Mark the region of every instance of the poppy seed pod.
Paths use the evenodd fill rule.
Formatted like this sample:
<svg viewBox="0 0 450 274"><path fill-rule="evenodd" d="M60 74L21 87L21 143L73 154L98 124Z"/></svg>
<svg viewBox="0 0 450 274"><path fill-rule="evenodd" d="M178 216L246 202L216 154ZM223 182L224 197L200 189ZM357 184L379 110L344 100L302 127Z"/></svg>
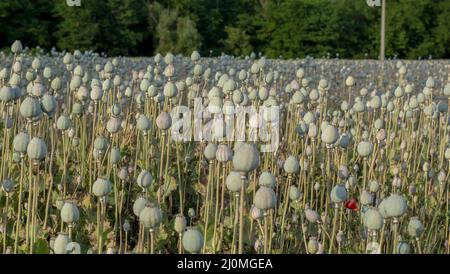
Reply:
<svg viewBox="0 0 450 274"><path fill-rule="evenodd" d="M276 182L276 178L269 172L262 172L259 178L259 185L262 186L270 188L275 188Z"/></svg>
<svg viewBox="0 0 450 274"><path fill-rule="evenodd" d="M143 131L147 131L151 129L151 123L149 119L143 114L141 114L137 120L136 123L136 128L139 130Z"/></svg>
<svg viewBox="0 0 450 274"><path fill-rule="evenodd" d="M178 233L180 234L184 232L187 224L187 221L184 215L180 214L179 214L177 215L176 215L174 223L174 230Z"/></svg>
<svg viewBox="0 0 450 274"><path fill-rule="evenodd" d="M10 102L15 99L15 89L12 88L7 86L3 86L0 90L0 100L5 103L6 103Z"/></svg>
<svg viewBox="0 0 450 274"><path fill-rule="evenodd" d="M257 149L254 145L243 143L235 150L235 154L233 158L233 166L236 171L241 172L247 173L252 171L258 167L259 167L260 163L259 151Z"/></svg>
<svg viewBox="0 0 450 274"><path fill-rule="evenodd" d="M292 201L296 201L300 199L302 195L298 188L298 187L291 185L293 186L290 186L289 192L289 196Z"/></svg>
<svg viewBox="0 0 450 274"><path fill-rule="evenodd" d="M397 253L400 254L410 254L410 245L408 243L404 242L399 242L397 246Z"/></svg>
<svg viewBox="0 0 450 274"><path fill-rule="evenodd" d="M28 133L24 132L19 132L14 138L13 142L13 146L15 151L20 153L24 153L28 150L27 149L29 142L29 137Z"/></svg>
<svg viewBox="0 0 450 274"><path fill-rule="evenodd" d="M397 194L391 194L390 196L386 198L380 203L379 208L381 213L385 213L386 218L387 217L399 217L405 213L406 213L407 208L407 204L405 199L401 195Z"/></svg>
<svg viewBox="0 0 450 274"><path fill-rule="evenodd" d="M9 179L5 179L2 183L2 188L6 193L10 193L13 189L14 187L14 183L13 181Z"/></svg>
<svg viewBox="0 0 450 274"><path fill-rule="evenodd" d="M54 242L53 250L55 254L66 254L67 252L67 245L70 241L70 240L67 234L63 233L59 233Z"/></svg>
<svg viewBox="0 0 450 274"><path fill-rule="evenodd" d="M182 243L185 250L191 253L198 253L202 249L204 240L202 233L197 229L195 228L188 228L184 234L182 239Z"/></svg>
<svg viewBox="0 0 450 274"><path fill-rule="evenodd" d="M120 162L121 158L121 153L119 149L117 148L111 148L110 155L110 160L111 164L115 165Z"/></svg>
<svg viewBox="0 0 450 274"><path fill-rule="evenodd" d="M344 185L337 185L335 186L334 186L331 192L331 201L334 203L341 203L347 200L347 191Z"/></svg>
<svg viewBox="0 0 450 274"><path fill-rule="evenodd" d="M108 145L108 140L102 136L97 136L94 141L94 148L100 151L105 151L107 149Z"/></svg>
<svg viewBox="0 0 450 274"><path fill-rule="evenodd" d="M31 97L26 97L20 106L20 113L24 118L31 119L35 120L35 119L40 117L41 114L42 116L42 110L41 105L38 99Z"/></svg>
<svg viewBox="0 0 450 274"><path fill-rule="evenodd" d="M369 192L365 190L361 193L360 202L361 200L361 204L365 205L369 205L373 203L373 195Z"/></svg>
<svg viewBox="0 0 450 274"><path fill-rule="evenodd" d="M324 129L321 135L321 140L326 144L333 144L338 140L339 136L338 130L333 126L329 125L327 125Z"/></svg>
<svg viewBox="0 0 450 274"><path fill-rule="evenodd" d="M139 186L143 189L149 188L153 181L153 179L151 173L146 170L142 170L138 176L137 181L136 181Z"/></svg>
<svg viewBox="0 0 450 274"><path fill-rule="evenodd" d="M381 213L375 208L369 208L364 214L363 219L365 227L371 230L377 230L381 229L383 225L384 219Z"/></svg>
<svg viewBox="0 0 450 274"><path fill-rule="evenodd" d="M378 182L379 181L373 180L369 182L369 190L370 192L375 193L379 191L380 187Z"/></svg>
<svg viewBox="0 0 450 274"><path fill-rule="evenodd" d="M57 104L56 100L54 96L49 94L44 94L41 99L41 105L42 111L44 111L47 115L51 115L55 111Z"/></svg>
<svg viewBox="0 0 450 274"><path fill-rule="evenodd" d="M139 217L139 221L143 224L145 228L149 228L153 229L158 227L161 222L162 218L162 214L160 209L157 205L153 204L150 203L145 206L140 213Z"/></svg>
<svg viewBox="0 0 450 274"><path fill-rule="evenodd" d="M408 224L408 234L412 237L413 237L417 238L421 236L424 231L425 230L423 225L419 219L417 218L419 217L411 217Z"/></svg>
<svg viewBox="0 0 450 274"><path fill-rule="evenodd" d="M164 87L163 92L165 97L171 98L176 96L178 93L178 91L176 85L172 82L167 82Z"/></svg>
<svg viewBox="0 0 450 274"><path fill-rule="evenodd" d="M273 189L266 187L260 187L256 192L254 197L254 201L253 202L258 209L263 210L268 210L275 207L277 202L276 194L275 193Z"/></svg>
<svg viewBox="0 0 450 274"><path fill-rule="evenodd" d="M73 203L74 202L66 201L61 209L60 216L61 214L61 220L66 223L71 224L78 221L79 219L79 212L78 207Z"/></svg>
<svg viewBox="0 0 450 274"><path fill-rule="evenodd" d="M120 119L116 117L111 117L108 121L106 125L107 132L108 131L110 134L114 134L120 131L121 127L121 123L122 123L121 119Z"/></svg>
<svg viewBox="0 0 450 274"><path fill-rule="evenodd" d="M252 205L250 210L251 216L252 219L255 220L259 219L263 216L263 212L258 208L254 205Z"/></svg>
<svg viewBox="0 0 450 274"><path fill-rule="evenodd" d="M316 254L319 249L319 245L316 237L310 237L307 245L308 253L311 254Z"/></svg>
<svg viewBox="0 0 450 274"><path fill-rule="evenodd" d="M205 147L204 154L205 158L211 161L215 160L217 148L217 144L211 143L207 143L209 144Z"/></svg>
<svg viewBox="0 0 450 274"><path fill-rule="evenodd" d="M287 174L295 174L299 172L300 170L299 162L295 156L289 156L285 161L283 166L284 170Z"/></svg>
<svg viewBox="0 0 450 274"><path fill-rule="evenodd" d="M61 115L57 120L57 121L56 125L58 129L64 131L70 128L71 124L71 120L65 115Z"/></svg>
<svg viewBox="0 0 450 274"><path fill-rule="evenodd" d="M167 130L171 127L172 121L170 114L166 112L162 111L158 116L156 120L156 124L159 129L162 130Z"/></svg>
<svg viewBox="0 0 450 274"><path fill-rule="evenodd" d="M229 191L235 192L239 192L244 184L244 181L242 180L241 175L240 173L235 171L231 171L228 175L226 179L226 186Z"/></svg>
<svg viewBox="0 0 450 274"><path fill-rule="evenodd" d="M233 156L233 152L232 151L227 145L221 144L217 147L215 158L220 162L226 162L231 160Z"/></svg>
<svg viewBox="0 0 450 274"><path fill-rule="evenodd" d="M11 48L11 52L15 54L18 54L22 52L22 44L20 40L15 40L12 45Z"/></svg>
<svg viewBox="0 0 450 274"><path fill-rule="evenodd" d="M346 86L349 87L353 86L355 85L355 81L353 77L352 76L348 76L345 82Z"/></svg>
<svg viewBox="0 0 450 274"><path fill-rule="evenodd" d="M145 207L148 202L148 200L144 197L138 197L133 204L133 213L138 217L139 217L141 212Z"/></svg>
<svg viewBox="0 0 450 274"><path fill-rule="evenodd" d="M29 143L27 147L27 154L30 159L37 161L43 160L46 157L47 153L47 146L44 140L41 139L37 137L34 137Z"/></svg>
<svg viewBox="0 0 450 274"><path fill-rule="evenodd" d="M111 191L111 182L107 179L102 178L98 178L94 183L92 187L92 191L94 195L100 198L102 198L108 195Z"/></svg>
<svg viewBox="0 0 450 274"><path fill-rule="evenodd" d="M363 141L359 143L357 147L357 151L360 157L366 157L370 156L373 150L373 145L371 142L367 141Z"/></svg>

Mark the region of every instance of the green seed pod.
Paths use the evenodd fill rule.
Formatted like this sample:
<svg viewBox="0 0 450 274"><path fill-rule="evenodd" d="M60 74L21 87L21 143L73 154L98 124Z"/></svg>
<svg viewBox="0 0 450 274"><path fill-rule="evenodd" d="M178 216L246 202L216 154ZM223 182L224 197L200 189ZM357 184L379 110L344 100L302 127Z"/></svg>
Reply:
<svg viewBox="0 0 450 274"><path fill-rule="evenodd" d="M25 118L34 120L38 118L42 115L42 109L39 100L31 97L26 97L20 106L20 114Z"/></svg>
<svg viewBox="0 0 450 274"><path fill-rule="evenodd" d="M269 95L268 89L263 86L258 90L258 98L263 101L267 99Z"/></svg>
<svg viewBox="0 0 450 274"><path fill-rule="evenodd" d="M98 178L94 183L92 189L93 194L98 197L101 198L102 198L108 195L111 191L111 183L108 179L102 178Z"/></svg>
<svg viewBox="0 0 450 274"><path fill-rule="evenodd" d="M163 92L165 97L171 98L175 97L178 93L178 91L176 85L172 82L167 82L164 87Z"/></svg>
<svg viewBox="0 0 450 274"><path fill-rule="evenodd" d="M70 240L67 234L63 233L59 233L54 242L54 246L53 249L55 254L66 254L67 252L67 245L70 241Z"/></svg>
<svg viewBox="0 0 450 274"><path fill-rule="evenodd" d="M361 204L366 205L371 205L373 202L373 195L369 192L365 190L361 193L360 202L361 200Z"/></svg>
<svg viewBox="0 0 450 274"><path fill-rule="evenodd" d="M296 201L300 199L302 195L301 194L301 193L297 187L292 185L293 186L290 186L289 192L289 196L292 201Z"/></svg>
<svg viewBox="0 0 450 274"><path fill-rule="evenodd" d="M379 181L373 180L369 182L369 190L370 192L375 193L379 191L380 187L378 182Z"/></svg>
<svg viewBox="0 0 450 274"><path fill-rule="evenodd" d="M231 149L226 145L221 144L219 145L218 145L215 156L218 161L221 162L226 162L232 160L233 156L233 153ZM206 154L206 149L205 152Z"/></svg>
<svg viewBox="0 0 450 274"><path fill-rule="evenodd" d="M173 64L174 60L174 56L173 54L169 52L169 54L168 52L164 58L164 61L167 65L172 64Z"/></svg>
<svg viewBox="0 0 450 274"><path fill-rule="evenodd" d="M15 151L20 153L24 153L28 150L27 149L29 142L29 137L28 133L24 132L19 132L14 138L13 142L13 146Z"/></svg>
<svg viewBox="0 0 450 274"><path fill-rule="evenodd" d="M0 90L0 100L5 103L8 103L15 99L15 89L12 88L7 86L3 86Z"/></svg>
<svg viewBox="0 0 450 274"><path fill-rule="evenodd" d="M56 100L54 96L49 94L45 94L42 96L41 103L41 107L43 111L44 112L48 115L49 115L53 114L56 109L57 104Z"/></svg>
<svg viewBox="0 0 450 274"><path fill-rule="evenodd" d="M259 167L260 163L259 153L257 149L254 145L243 143L243 145L242 143L236 151L235 149L235 154L233 158L233 166L236 171L241 172L247 173Z"/></svg>
<svg viewBox="0 0 450 274"><path fill-rule="evenodd" d="M43 160L46 157L47 153L47 146L44 140L41 139L37 137L34 137L29 143L27 147L27 154L30 159L37 161Z"/></svg>
<svg viewBox="0 0 450 274"><path fill-rule="evenodd" d="M121 127L121 123L122 123L121 119L120 119L116 117L111 117L108 121L106 125L107 132L108 131L110 134L114 134L120 131Z"/></svg>
<svg viewBox="0 0 450 274"><path fill-rule="evenodd" d="M353 77L352 76L348 76L345 82L346 86L349 87L353 86L355 85L355 81Z"/></svg>
<svg viewBox="0 0 450 274"><path fill-rule="evenodd" d="M110 160L111 164L115 165L120 162L121 158L121 154L120 149L116 148L111 148L110 155Z"/></svg>
<svg viewBox="0 0 450 274"><path fill-rule="evenodd" d="M275 207L277 202L277 200L275 192L270 188L264 187L260 187L255 194L253 203L254 203L257 208L261 210L268 210Z"/></svg>
<svg viewBox="0 0 450 274"><path fill-rule="evenodd" d="M91 100L96 101L98 101L102 99L103 95L103 91L101 87L97 85L94 85L91 90L90 95Z"/></svg>
<svg viewBox="0 0 450 274"><path fill-rule="evenodd" d="M149 188L153 181L153 178L151 174L146 170L142 170L138 176L137 181L136 181L139 186L143 189Z"/></svg>
<svg viewBox="0 0 450 274"><path fill-rule="evenodd" d="M158 227L161 222L162 218L161 210L160 209L157 205L153 204L150 203L145 206L140 213L139 218L140 223L144 225L145 228L149 228L153 229Z"/></svg>
<svg viewBox="0 0 450 274"><path fill-rule="evenodd" d="M57 121L56 125L58 129L64 131L70 128L71 124L71 120L65 115L61 115L57 120Z"/></svg>
<svg viewBox="0 0 450 274"><path fill-rule="evenodd" d="M423 225L419 219L417 218L419 217L411 217L408 224L408 234L412 237L413 237L417 238L421 236L424 231L425 230Z"/></svg>
<svg viewBox="0 0 450 274"><path fill-rule="evenodd" d="M407 208L407 204L405 199L401 195L395 194L391 194L390 196L383 200L384 201L383 206L381 202L379 206L381 212L383 210L386 215L386 217L399 217L406 213Z"/></svg>
<svg viewBox="0 0 450 274"><path fill-rule="evenodd" d="M276 184L276 179L271 173L266 171L266 172L261 173L260 177L259 178L259 186L262 186L274 189Z"/></svg>
<svg viewBox="0 0 450 274"><path fill-rule="evenodd" d="M226 179L226 186L229 191L235 192L239 192L244 183L239 172L231 171L228 175Z"/></svg>
<svg viewBox="0 0 450 274"><path fill-rule="evenodd" d="M22 52L22 45L20 40L15 40L12 45L11 48L11 52L15 54L18 54Z"/></svg>
<svg viewBox="0 0 450 274"><path fill-rule="evenodd" d="M449 83L445 85L443 92L445 96L450 96L450 83Z"/></svg>
<svg viewBox="0 0 450 274"><path fill-rule="evenodd" d="M373 150L373 145L371 142L367 141L363 141L359 143L357 147L357 151L360 157L366 157L370 156Z"/></svg>
<svg viewBox="0 0 450 274"><path fill-rule="evenodd" d="M354 103L353 108L354 112L359 113L361 113L365 111L365 105L363 101L359 100Z"/></svg>
<svg viewBox="0 0 450 274"><path fill-rule="evenodd" d="M102 136L97 136L94 141L94 148L100 151L106 151L106 150L108 146L108 140Z"/></svg>
<svg viewBox="0 0 450 274"><path fill-rule="evenodd" d="M78 208L73 202L67 201L66 201L62 207L61 209L60 216L61 214L61 219L64 223L71 224L78 221L79 219L79 212Z"/></svg>
<svg viewBox="0 0 450 274"><path fill-rule="evenodd" d="M143 131L147 131L151 129L151 123L149 119L143 114L141 114L137 120L136 123L136 128L139 130Z"/></svg>
<svg viewBox="0 0 450 274"><path fill-rule="evenodd" d="M2 189L7 193L9 193L13 190L14 186L14 182L10 179L5 179L2 183Z"/></svg>
<svg viewBox="0 0 450 274"><path fill-rule="evenodd" d="M81 248L79 244L75 242L71 242L67 244L66 249L66 254L81 254Z"/></svg>
<svg viewBox="0 0 450 274"><path fill-rule="evenodd" d="M322 141L326 144L333 144L338 140L339 136L338 130L334 127L330 125L327 125L324 129L321 136Z"/></svg>
<svg viewBox="0 0 450 274"><path fill-rule="evenodd" d="M198 253L202 250L204 240L203 236L201 232L195 228L188 228L184 234L182 239L182 243L185 250L191 253Z"/></svg>
<svg viewBox="0 0 450 274"><path fill-rule="evenodd" d="M58 77L57 77L53 79L50 86L51 86L51 88L55 91L59 91L61 89L62 85L61 79Z"/></svg>
<svg viewBox="0 0 450 274"><path fill-rule="evenodd" d="M346 201L347 199L347 191L344 185L338 185L334 186L331 192L331 201L334 203L341 203Z"/></svg>
<svg viewBox="0 0 450 274"><path fill-rule="evenodd" d="M408 243L404 242L399 242L397 246L397 253L400 254L410 254L410 245Z"/></svg>
<svg viewBox="0 0 450 274"><path fill-rule="evenodd" d="M187 222L187 221L184 215L180 214L177 214L175 218L174 225L174 230L178 233L180 234L184 232L186 228Z"/></svg>
<svg viewBox="0 0 450 274"><path fill-rule="evenodd" d="M429 76L426 82L426 87L430 89L431 89L435 87L435 82L434 78L430 76L430 78Z"/></svg>
<svg viewBox="0 0 450 274"><path fill-rule="evenodd" d="M171 127L172 121L170 114L164 111L162 111L158 116L156 120L156 124L159 129L162 130L167 130Z"/></svg>
<svg viewBox="0 0 450 274"><path fill-rule="evenodd" d="M78 137L74 137L71 142L72 146L74 147L78 147L80 143L80 139Z"/></svg>
<svg viewBox="0 0 450 274"><path fill-rule="evenodd" d="M146 205L149 201L144 197L140 197L134 202L133 207L133 213L138 217L139 217L141 212L145 207Z"/></svg>
<svg viewBox="0 0 450 274"><path fill-rule="evenodd" d="M381 229L383 225L384 219L381 213L375 208L369 208L364 214L363 219L365 227L372 230L379 230Z"/></svg>
<svg viewBox="0 0 450 274"><path fill-rule="evenodd" d="M208 143L208 144L205 148L204 154L205 158L211 161L215 160L217 148L217 144L212 143Z"/></svg>
<svg viewBox="0 0 450 274"><path fill-rule="evenodd" d="M316 254L319 248L319 243L318 245L317 238L315 237L310 237L307 246L309 255L310 254Z"/></svg>
<svg viewBox="0 0 450 274"><path fill-rule="evenodd" d="M50 79L52 76L52 69L49 67L45 67L43 71L43 75L46 79Z"/></svg>
<svg viewBox="0 0 450 274"><path fill-rule="evenodd" d="M21 157L20 154L21 153L15 152L13 154L13 162L15 163L19 163L21 161Z"/></svg>
<svg viewBox="0 0 450 274"><path fill-rule="evenodd" d="M289 156L285 161L283 166L284 170L287 174L295 174L299 173L300 169L299 163L296 157L294 156Z"/></svg>

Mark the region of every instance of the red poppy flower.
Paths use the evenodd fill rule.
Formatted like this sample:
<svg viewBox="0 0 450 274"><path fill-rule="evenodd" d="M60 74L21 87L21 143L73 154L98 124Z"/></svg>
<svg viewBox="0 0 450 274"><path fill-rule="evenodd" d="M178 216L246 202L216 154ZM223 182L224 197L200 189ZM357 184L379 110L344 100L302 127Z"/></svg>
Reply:
<svg viewBox="0 0 450 274"><path fill-rule="evenodd" d="M345 205L346 208L354 211L358 211L359 207L358 209L358 204L355 198L352 198L346 202Z"/></svg>

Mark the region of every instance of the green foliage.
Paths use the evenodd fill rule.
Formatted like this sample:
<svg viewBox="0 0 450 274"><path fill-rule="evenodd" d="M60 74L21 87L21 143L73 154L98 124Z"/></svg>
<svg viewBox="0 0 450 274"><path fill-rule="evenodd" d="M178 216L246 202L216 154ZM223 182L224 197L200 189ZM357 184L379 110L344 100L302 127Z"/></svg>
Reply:
<svg viewBox="0 0 450 274"><path fill-rule="evenodd" d="M189 54L193 50L200 50L202 56L219 55L223 52L235 55L249 55L252 51L261 52L269 57L297 58L312 55L318 57L339 53L342 58L378 58L380 35L380 8L369 8L364 0L226 0L124 0L82 1L81 7L69 7L64 0L38 0L34 1L18 0L6 0L0 2L0 48L8 48L17 39L32 47L39 45L47 49L55 45L61 50L93 50L111 55L149 55L158 52L164 53L168 52ZM436 58L450 58L450 50L447 46L450 42L450 3L445 0L400 0L387 2L386 53L388 57L414 58L431 55Z"/></svg>

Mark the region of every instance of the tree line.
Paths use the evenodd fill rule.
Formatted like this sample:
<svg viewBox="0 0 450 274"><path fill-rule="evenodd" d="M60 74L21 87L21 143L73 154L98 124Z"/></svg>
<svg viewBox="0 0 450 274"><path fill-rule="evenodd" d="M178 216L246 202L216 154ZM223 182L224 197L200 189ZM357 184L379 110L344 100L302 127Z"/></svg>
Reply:
<svg viewBox="0 0 450 274"><path fill-rule="evenodd" d="M155 0L81 0L81 7L68 6L65 0L2 0L0 4L0 48L7 49L14 40L21 40L28 48L38 46L48 50L54 47L59 50L92 50L114 56L120 55L143 56L168 52L188 54L197 49L204 56L226 54L245 56L253 52L261 53L270 58L302 58L306 56L354 58L378 58L380 35L380 17L381 9L368 7L365 0ZM414 59L419 58L450 58L450 0L388 0L387 12L386 56Z"/></svg>

